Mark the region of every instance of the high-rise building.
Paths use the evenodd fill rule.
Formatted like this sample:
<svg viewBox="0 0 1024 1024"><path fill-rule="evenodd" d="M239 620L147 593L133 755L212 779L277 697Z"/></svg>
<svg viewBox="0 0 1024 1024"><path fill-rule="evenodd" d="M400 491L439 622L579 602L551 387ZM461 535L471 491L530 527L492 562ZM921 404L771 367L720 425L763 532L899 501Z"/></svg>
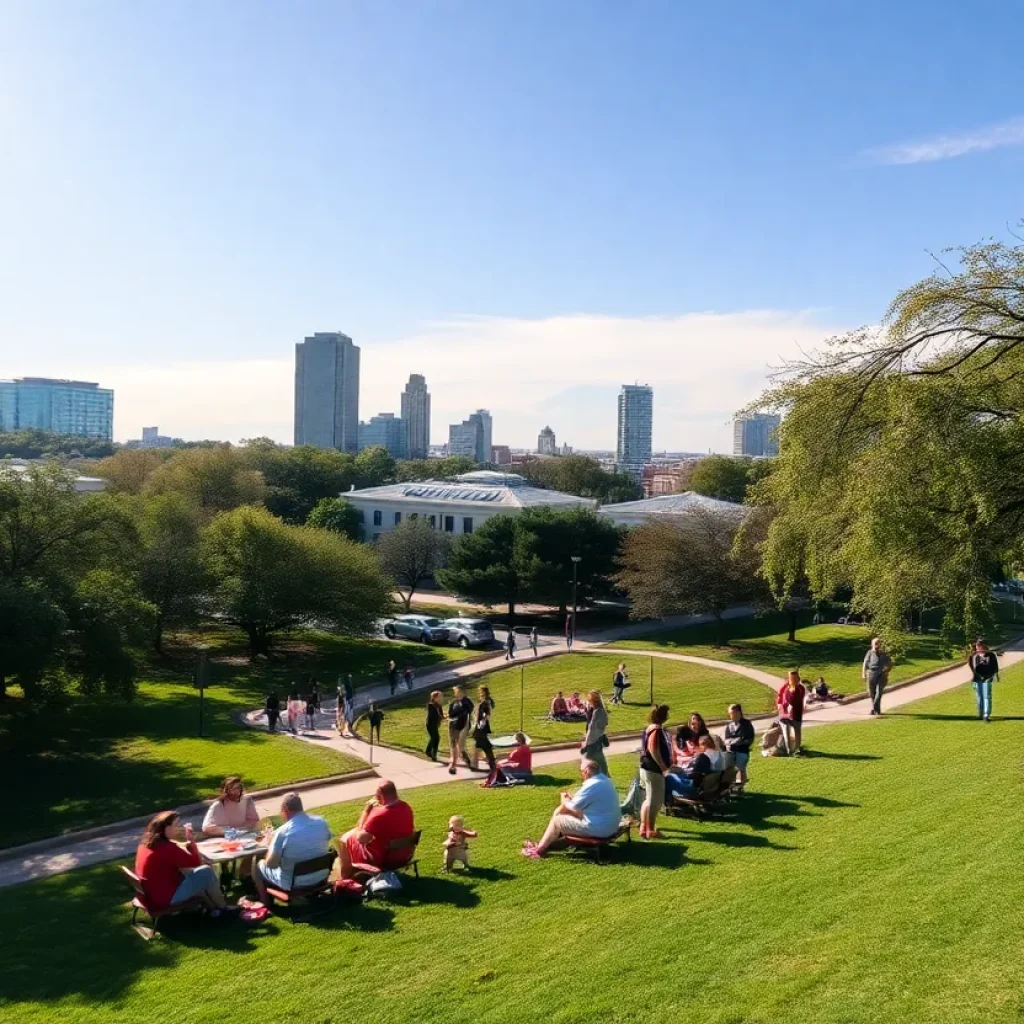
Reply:
<svg viewBox="0 0 1024 1024"><path fill-rule="evenodd" d="M411 374L408 382L401 396L401 418L406 426L408 459L424 459L429 455L430 439L431 398L423 376L419 374Z"/></svg>
<svg viewBox="0 0 1024 1024"><path fill-rule="evenodd" d="M99 387L97 383L46 378L26 377L0 382L0 430L7 431L37 429L65 435L86 437L110 441L113 434L113 390Z"/></svg>
<svg viewBox="0 0 1024 1024"><path fill-rule="evenodd" d="M345 335L337 332L317 333L296 344L294 443L353 452L358 450L359 348Z"/></svg>
<svg viewBox="0 0 1024 1024"><path fill-rule="evenodd" d="M557 446L555 433L550 426L545 426L540 432L538 436L537 450L538 454L547 455L553 455L557 453Z"/></svg>
<svg viewBox="0 0 1024 1024"><path fill-rule="evenodd" d="M358 446L360 451L370 447L379 446L384 447L393 458L407 458L407 425L402 418L398 418L392 413L382 413L374 417L367 423L360 422L358 429Z"/></svg>
<svg viewBox="0 0 1024 1024"><path fill-rule="evenodd" d="M733 456L778 456L778 443L777 432L781 422L780 416L775 414L752 413L735 416L733 423Z"/></svg>
<svg viewBox="0 0 1024 1024"><path fill-rule="evenodd" d="M620 470L638 478L643 465L651 461L652 451L653 404L653 390L649 385L622 385L618 398L618 413L616 463Z"/></svg>
<svg viewBox="0 0 1024 1024"><path fill-rule="evenodd" d="M449 430L449 455L465 455L478 463L490 462L492 452L492 419L488 411L481 409L471 414L463 423L450 425Z"/></svg>

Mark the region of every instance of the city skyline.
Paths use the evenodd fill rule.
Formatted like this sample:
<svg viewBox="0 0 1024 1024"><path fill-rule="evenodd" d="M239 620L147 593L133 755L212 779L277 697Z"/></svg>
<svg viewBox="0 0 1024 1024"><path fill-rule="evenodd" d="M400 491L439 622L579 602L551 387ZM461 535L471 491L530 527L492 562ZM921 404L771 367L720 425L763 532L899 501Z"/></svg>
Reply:
<svg viewBox="0 0 1024 1024"><path fill-rule="evenodd" d="M772 371L845 330L878 323L896 292L934 270L933 252L1006 232L1024 211L1017 39L1023 14L1007 10L994 34L988 20L949 4L938 19L918 0L864 10L752 8L738 21L729 9L654 1L646 19L623 7L570 2L575 16L558 19L542 4L442 5L423 15L313 0L296 12L255 0L242 19L232 8L209 4L183 19L173 5L70 5L57 33L46 4L0 4L0 126L10 143L0 169L5 228L0 239L0 331L8 359L4 374L97 379L117 392L114 438L136 438L153 421L183 439L293 438L292 358L281 342L310 326L340 324L362 346L362 408L388 411L411 370L425 373L431 383L433 439L478 406L492 410L502 443L528 448L549 420L580 449L614 446L614 397L623 380L654 380L660 397L653 446L730 452L732 413L758 396ZM986 59L952 89L949 62L970 45L984 47ZM346 76L311 75L341 59Z"/></svg>

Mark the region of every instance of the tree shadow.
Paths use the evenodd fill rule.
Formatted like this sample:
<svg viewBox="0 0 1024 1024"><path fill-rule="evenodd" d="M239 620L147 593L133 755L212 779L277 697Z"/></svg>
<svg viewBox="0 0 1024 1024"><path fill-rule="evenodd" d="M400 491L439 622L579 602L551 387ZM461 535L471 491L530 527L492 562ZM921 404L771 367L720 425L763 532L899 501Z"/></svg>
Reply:
<svg viewBox="0 0 1024 1024"><path fill-rule="evenodd" d="M800 755L801 758L808 759L823 759L853 761L874 761L883 760L880 755L869 754L829 752L810 749L805 748Z"/></svg>

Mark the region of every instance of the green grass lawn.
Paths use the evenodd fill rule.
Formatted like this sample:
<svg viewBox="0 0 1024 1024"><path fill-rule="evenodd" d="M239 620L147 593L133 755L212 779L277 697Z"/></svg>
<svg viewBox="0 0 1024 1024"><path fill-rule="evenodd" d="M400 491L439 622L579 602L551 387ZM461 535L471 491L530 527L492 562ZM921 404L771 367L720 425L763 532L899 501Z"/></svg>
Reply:
<svg viewBox="0 0 1024 1024"><path fill-rule="evenodd" d="M641 731L650 710L650 658L586 654L575 654L535 660L524 657L518 666L490 674L481 680L489 686L497 706L492 721L495 734L512 733L520 727L520 668L523 672L523 726L535 744L580 739L584 727L578 723L560 723L543 720L557 691L585 693L588 689L597 689L610 698L612 675L620 659L626 662L632 685L626 692L627 705L609 706L610 732ZM709 720L725 718L728 704L739 700L752 714L772 709L774 696L767 687L735 673L664 659L654 659L654 701L671 705L673 721L682 721L693 711L699 711ZM426 694L419 694L397 705L386 707L382 736L385 743L418 752L425 746L424 709ZM443 731L442 750L447 750L447 734ZM450 689L445 691L445 703L452 697ZM470 694L476 700L475 687Z"/></svg>
<svg viewBox="0 0 1024 1024"><path fill-rule="evenodd" d="M973 720L973 698L967 686L873 721L814 730L813 754L801 760L755 760L750 794L730 820L663 820L667 841L630 846L604 867L560 853L539 864L518 856L522 838L539 834L561 787L570 783L571 765L556 767L535 787L489 792L467 782L409 793L423 832L422 877L391 902L376 901L299 925L277 916L249 932L237 923L173 921L165 937L146 945L128 928L127 893L110 864L3 891L0 931L7 938L0 968L0 1017L7 1023L124 1024L168 1015L189 1024L279 1021L384 1024L506 1024L510 1019L569 1024L623 1024L677 1018L719 1024L875 1024L879 1021L963 1024L1011 1024L1024 1014L1024 878L1019 869L1020 720L1024 719L1024 672L1012 670L995 691L997 719L987 726ZM461 813L481 837L473 844L474 874L440 876L440 843L450 814ZM352 824L358 808L342 805L326 812L335 832ZM620 791L632 775L634 758L612 762Z"/></svg>
<svg viewBox="0 0 1024 1024"><path fill-rule="evenodd" d="M383 679L388 658L424 669L467 657L462 650L372 639L353 639L310 631L280 639L269 659L250 663L245 654L243 636L233 629L211 629L167 638L167 659L149 667L136 699L128 703L71 696L67 704L32 713L14 693L0 708L0 779L16 780L23 809L0 833L0 848L142 814L212 795L225 775L239 773L252 788L351 771L366 766L359 759L311 744L241 728L232 721L232 713L261 706L268 690L276 689L282 698L311 672L319 678L325 691L332 694L338 674L350 670L358 685ZM206 691L206 739L198 738L198 695L189 684L198 641L210 645L212 686Z"/></svg>
<svg viewBox="0 0 1024 1024"><path fill-rule="evenodd" d="M646 638L612 643L608 646L640 650L648 649L663 650L732 662L774 673L782 681L790 668L798 667L804 679L814 680L821 674L835 691L847 694L862 690L861 664L873 633L866 627L829 624L799 628L795 642L790 642L778 616L732 620L729 624L730 643L728 647L716 647L714 625L702 625L654 634ZM956 660L957 656L946 650L937 634L906 635L904 652L895 662L889 681L900 682Z"/></svg>

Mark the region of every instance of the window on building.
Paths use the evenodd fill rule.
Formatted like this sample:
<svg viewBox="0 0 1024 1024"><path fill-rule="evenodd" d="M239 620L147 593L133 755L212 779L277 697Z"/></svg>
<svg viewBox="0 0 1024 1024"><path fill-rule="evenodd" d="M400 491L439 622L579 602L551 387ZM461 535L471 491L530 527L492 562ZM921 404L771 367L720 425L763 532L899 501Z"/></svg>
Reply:
<svg viewBox="0 0 1024 1024"><path fill-rule="evenodd" d="M455 516L444 516L444 529L446 533L454 533Z"/></svg>
<svg viewBox="0 0 1024 1024"><path fill-rule="evenodd" d="M382 510L374 510L373 515L373 526L382 526Z"/></svg>
<svg viewBox="0 0 1024 1024"><path fill-rule="evenodd" d="M463 534L472 534L473 530L473 517L463 517L462 528Z"/></svg>
<svg viewBox="0 0 1024 1024"><path fill-rule="evenodd" d="M432 528L436 528L436 516L432 514L427 516L427 521L428 519L429 524Z"/></svg>
<svg viewBox="0 0 1024 1024"><path fill-rule="evenodd" d="M394 513L394 524L397 525L401 522L402 516L402 512L398 511Z"/></svg>

